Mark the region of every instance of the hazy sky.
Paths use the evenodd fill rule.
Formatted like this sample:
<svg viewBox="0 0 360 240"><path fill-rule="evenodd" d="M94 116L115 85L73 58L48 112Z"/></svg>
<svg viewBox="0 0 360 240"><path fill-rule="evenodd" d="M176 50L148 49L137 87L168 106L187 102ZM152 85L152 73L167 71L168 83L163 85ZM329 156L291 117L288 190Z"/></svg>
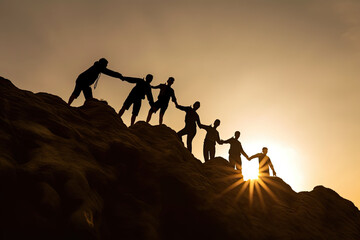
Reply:
<svg viewBox="0 0 360 240"><path fill-rule="evenodd" d="M245 151L250 155L260 152L263 145L267 147L277 173L297 191L310 190L318 184L331 188L360 207L359 159L360 133L360 80L360 0L280 0L188 1L184 0L150 1L119 1L33 0L29 1L0 0L0 75L11 80L19 88L58 95L66 101L73 90L76 77L102 56L109 60L109 68L128 76L144 77L148 72L154 75L153 85L165 82L170 75L175 78L174 89L180 105L189 105L199 100L202 107L198 110L202 123L211 124L217 117L222 121L218 129L222 139L229 139L237 129L241 132L241 140ZM102 75L94 94L95 98L104 99L118 112L133 85L113 78ZM177 110L171 102L164 118L164 123L178 132L184 125L184 112ZM202 160L202 147L205 131L199 129L194 141L194 155ZM138 120L144 120L149 109L148 103L144 100ZM217 147L217 155L227 157L228 145ZM250 164L243 158L244 170L257 167L255 159ZM82 106L84 99L82 95L74 102L74 106ZM130 121L131 109L122 118L127 125ZM151 123L158 124L158 114L155 114ZM159 91L154 90L152 95L157 96Z"/></svg>

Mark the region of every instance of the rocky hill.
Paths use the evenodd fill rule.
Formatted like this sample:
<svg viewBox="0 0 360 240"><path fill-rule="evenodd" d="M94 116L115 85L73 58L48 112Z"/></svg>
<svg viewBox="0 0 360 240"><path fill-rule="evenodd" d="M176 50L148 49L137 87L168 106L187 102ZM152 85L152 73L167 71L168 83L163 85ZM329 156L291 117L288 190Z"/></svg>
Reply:
<svg viewBox="0 0 360 240"><path fill-rule="evenodd" d="M165 126L152 126L140 121L130 128L126 127L113 109L105 102L95 100L87 102L80 108L70 107L59 97L45 93L34 93L18 89L8 80L0 77L0 239L169 239L278 239L360 239L360 213L353 203L341 197L332 190L318 185L313 191L296 193L281 179L276 177L257 181L240 182L236 172L231 170L226 159L217 158L203 164L187 151L172 129Z"/></svg>

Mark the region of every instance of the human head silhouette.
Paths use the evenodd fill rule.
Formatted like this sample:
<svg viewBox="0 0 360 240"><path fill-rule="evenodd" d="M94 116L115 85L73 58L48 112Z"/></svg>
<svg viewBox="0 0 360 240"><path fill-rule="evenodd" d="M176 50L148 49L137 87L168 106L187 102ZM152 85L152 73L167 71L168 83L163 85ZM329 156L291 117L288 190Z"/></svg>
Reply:
<svg viewBox="0 0 360 240"><path fill-rule="evenodd" d="M241 132L237 131L235 133L235 139L238 139L240 137L240 133Z"/></svg>
<svg viewBox="0 0 360 240"><path fill-rule="evenodd" d="M266 155L268 151L268 148L267 147L263 147L262 150L262 152Z"/></svg>
<svg viewBox="0 0 360 240"><path fill-rule="evenodd" d="M146 81L148 84L149 82L150 84L153 79L153 75L149 74L148 73L146 77Z"/></svg>
<svg viewBox="0 0 360 240"><path fill-rule="evenodd" d="M214 126L215 128L219 126L220 124L220 120L218 119L217 118L214 122Z"/></svg>
<svg viewBox="0 0 360 240"><path fill-rule="evenodd" d="M197 101L193 104L193 109L196 110L200 107L200 103L201 102Z"/></svg>
<svg viewBox="0 0 360 240"><path fill-rule="evenodd" d="M170 87L174 82L174 78L173 77L169 77L169 80L168 78L167 82Z"/></svg>
<svg viewBox="0 0 360 240"><path fill-rule="evenodd" d="M99 59L98 63L103 67L105 68L106 66L107 68L108 62L105 58L100 58L102 59Z"/></svg>

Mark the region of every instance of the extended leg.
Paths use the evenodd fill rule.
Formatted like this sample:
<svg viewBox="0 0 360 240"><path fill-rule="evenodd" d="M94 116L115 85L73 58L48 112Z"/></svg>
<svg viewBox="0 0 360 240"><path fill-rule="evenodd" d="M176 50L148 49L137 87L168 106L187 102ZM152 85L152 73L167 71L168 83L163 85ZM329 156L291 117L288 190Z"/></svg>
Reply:
<svg viewBox="0 0 360 240"><path fill-rule="evenodd" d="M185 128L181 130L177 133L177 134L180 140L182 141L182 136L187 134L187 132Z"/></svg>
<svg viewBox="0 0 360 240"><path fill-rule="evenodd" d="M133 114L131 118L131 126L134 124L136 119L137 115L135 115Z"/></svg>
<svg viewBox="0 0 360 240"><path fill-rule="evenodd" d="M208 145L205 141L203 147L203 152L204 160L205 162L209 160L209 150Z"/></svg>
<svg viewBox="0 0 360 240"><path fill-rule="evenodd" d="M126 109L126 108L124 105L120 110L118 114L120 118L121 116L122 118L122 116L124 113Z"/></svg>
<svg viewBox="0 0 360 240"><path fill-rule="evenodd" d="M70 106L73 101L76 97L77 96L71 95L68 101L68 105Z"/></svg>
<svg viewBox="0 0 360 240"><path fill-rule="evenodd" d="M163 119L164 113L162 112L160 112L159 119L159 125L162 125L163 121Z"/></svg>
<svg viewBox="0 0 360 240"><path fill-rule="evenodd" d="M196 132L190 132L192 133L188 133L187 138L187 147L190 152L192 152L192 141L195 136Z"/></svg>
<svg viewBox="0 0 360 240"><path fill-rule="evenodd" d="M133 110L131 120L131 127L134 124L137 116L141 107L141 99L136 99L136 101L134 101L133 106Z"/></svg>
<svg viewBox="0 0 360 240"><path fill-rule="evenodd" d="M209 145L210 159L213 159L215 156L215 145L211 145L210 147Z"/></svg>
<svg viewBox="0 0 360 240"><path fill-rule="evenodd" d="M151 119L151 117L154 112L153 113L152 109L151 107L148 113L148 115L146 121L148 124Z"/></svg>

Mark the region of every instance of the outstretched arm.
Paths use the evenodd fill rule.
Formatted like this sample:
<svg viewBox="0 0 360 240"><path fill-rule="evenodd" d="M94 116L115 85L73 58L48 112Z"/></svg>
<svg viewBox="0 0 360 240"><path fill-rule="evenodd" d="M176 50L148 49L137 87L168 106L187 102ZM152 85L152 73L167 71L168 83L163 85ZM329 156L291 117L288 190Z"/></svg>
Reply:
<svg viewBox="0 0 360 240"><path fill-rule="evenodd" d="M268 159L268 163L272 171L274 176L276 176L276 171L275 171L272 163L269 157Z"/></svg>
<svg viewBox="0 0 360 240"><path fill-rule="evenodd" d="M174 102L176 106L177 103L177 100L174 93L173 93L171 97L173 102Z"/></svg>
<svg viewBox="0 0 360 240"><path fill-rule="evenodd" d="M106 68L101 72L109 76L122 79L123 76L119 73Z"/></svg>
<svg viewBox="0 0 360 240"><path fill-rule="evenodd" d="M177 103L176 108L180 109L178 110L186 111L190 108L192 107L188 106L182 106L178 104Z"/></svg>
<svg viewBox="0 0 360 240"><path fill-rule="evenodd" d="M155 86L151 86L150 84L151 88L155 89L159 89L160 87L160 85Z"/></svg>
<svg viewBox="0 0 360 240"><path fill-rule="evenodd" d="M216 142L221 145L223 144L223 142L220 138L219 133L217 133L217 137Z"/></svg>
<svg viewBox="0 0 360 240"><path fill-rule="evenodd" d="M206 130L210 130L208 129L212 126L210 125L204 125L200 123L198 123L199 128L205 129Z"/></svg>
<svg viewBox="0 0 360 240"><path fill-rule="evenodd" d="M256 154L248 158L249 161L254 158L256 158L260 156L260 153Z"/></svg>
<svg viewBox="0 0 360 240"><path fill-rule="evenodd" d="M201 124L199 116L197 114L196 120L197 124L199 127L200 129L202 125L203 126L205 126Z"/></svg>
<svg viewBox="0 0 360 240"><path fill-rule="evenodd" d="M230 140L233 138L229 138L228 140L222 140L222 143L225 143L230 144Z"/></svg>
<svg viewBox="0 0 360 240"><path fill-rule="evenodd" d="M124 77L123 75L122 80L124 80L130 83L135 83L135 84L142 80L141 78L129 77Z"/></svg>
<svg viewBox="0 0 360 240"><path fill-rule="evenodd" d="M240 151L246 158L247 159L250 161L250 159L243 149L242 145L241 144L240 142Z"/></svg>

